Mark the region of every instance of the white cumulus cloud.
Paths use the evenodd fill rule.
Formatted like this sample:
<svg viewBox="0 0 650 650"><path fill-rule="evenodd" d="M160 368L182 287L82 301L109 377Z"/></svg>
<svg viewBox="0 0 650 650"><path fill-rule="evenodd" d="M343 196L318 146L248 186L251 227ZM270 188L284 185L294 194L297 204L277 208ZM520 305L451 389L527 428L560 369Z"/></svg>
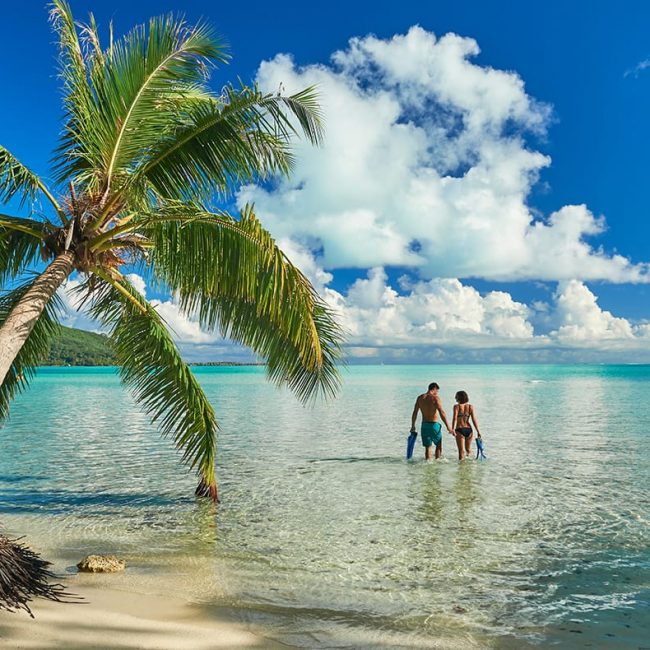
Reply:
<svg viewBox="0 0 650 650"><path fill-rule="evenodd" d="M509 293L502 291L481 292L457 279L441 278L414 281L405 276L400 279L398 288L390 285L386 272L380 267L370 269L365 278L359 278L343 293L330 288L332 275L321 268L310 252L292 243L287 249L292 261L302 268L337 314L347 334L346 353L353 359L371 361L389 360L394 362L495 361L514 361L639 360L650 360L650 322L633 323L601 308L593 291L582 282L574 280L561 283L548 303L534 302L530 305L514 300ZM201 329L196 319L183 315L173 297L166 300L151 298L151 303L168 325L184 356L191 360L254 360L250 352ZM59 293L64 305L63 324L99 332L100 326L82 310L78 312L77 279L71 279ZM130 273L129 280L146 297L146 283L140 275Z"/></svg>
<svg viewBox="0 0 650 650"><path fill-rule="evenodd" d="M389 358L393 361L418 359L416 350L426 350L427 360L447 358L449 352L460 352L454 359L463 360L462 351L477 354L482 350L502 350L504 355L490 360L577 361L583 351L590 350L603 354L590 360L616 359L620 352L641 352L650 360L650 323L633 323L600 307L597 297L583 281L573 280L559 283L549 302L534 301L529 305L520 302L504 291L481 292L458 279L444 278L414 281L406 276L400 278L398 287L392 286L384 269L380 267L370 269L365 277L358 279L343 293L329 287L331 275L323 271L313 257L303 249L291 258L312 278L320 278L319 290L335 311L347 334L349 356L358 359Z"/></svg>
<svg viewBox="0 0 650 650"><path fill-rule="evenodd" d="M299 142L294 173L271 187L247 186L239 191L238 202L254 202L265 225L280 239L300 242L302 246L321 251L321 264L328 272L342 267L367 268L397 266L415 267L423 278L450 277L478 277L496 280L606 280L612 282L648 282L648 267L594 247L592 240L605 229L605 221L583 205L562 206L546 218L537 218L527 202L541 170L550 164L550 158L529 146L530 136L543 136L549 122L549 107L529 97L520 76L473 62L479 51L476 41L449 33L439 38L417 26L406 33L386 40L372 36L351 39L347 49L334 53L330 64L298 67L287 54L262 63L256 76L263 90L276 91L282 83L289 93L313 84L319 87L326 128L325 145L319 149Z"/></svg>
<svg viewBox="0 0 650 650"><path fill-rule="evenodd" d="M597 298L585 284L574 280L559 285L556 297L556 307L561 324L552 334L561 343L576 345L591 345L613 340L626 341L631 341L636 337L632 326L628 320L613 315L608 311L601 309L597 302ZM643 336L644 330L638 331Z"/></svg>
<svg viewBox="0 0 650 650"><path fill-rule="evenodd" d="M401 294L387 283L387 276L382 268L370 269L367 278L356 280L345 295L330 290L326 295L338 313L354 345L402 345L427 346L438 345L495 347L499 345L524 344L534 339L533 327L527 319L530 311L526 305L513 300L509 294L502 292L490 292L483 296L473 287L465 285L456 279L434 279L409 285L409 293Z"/></svg>

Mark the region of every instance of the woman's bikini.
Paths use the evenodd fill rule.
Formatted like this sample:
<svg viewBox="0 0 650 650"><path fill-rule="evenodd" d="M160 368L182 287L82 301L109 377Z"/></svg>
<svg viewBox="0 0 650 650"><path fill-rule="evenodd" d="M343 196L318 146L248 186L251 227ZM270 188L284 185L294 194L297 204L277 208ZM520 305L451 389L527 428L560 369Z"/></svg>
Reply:
<svg viewBox="0 0 650 650"><path fill-rule="evenodd" d="M457 416L457 423L461 425L461 420L464 420L465 426L456 426L455 432L462 435L466 438L470 437L473 432L472 428L469 423L470 413L470 406L468 403L466 411L461 412L459 405Z"/></svg>

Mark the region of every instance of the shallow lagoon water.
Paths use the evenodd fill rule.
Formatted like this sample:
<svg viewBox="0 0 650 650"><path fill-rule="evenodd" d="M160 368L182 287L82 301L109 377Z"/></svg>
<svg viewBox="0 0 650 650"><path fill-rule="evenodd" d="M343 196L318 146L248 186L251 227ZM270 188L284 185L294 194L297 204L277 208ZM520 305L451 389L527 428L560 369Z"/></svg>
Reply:
<svg viewBox="0 0 650 650"><path fill-rule="evenodd" d="M359 647L522 648L535 646L637 648L650 647L650 537L648 533L650 460L650 366L370 366L345 369L343 391L337 400L305 409L287 392L268 385L262 368L196 368L197 375L216 408L222 429L217 457L222 506L196 502L193 496L194 480L178 462L178 454L156 432L122 388L113 369L42 369L29 392L14 403L11 420L0 430L0 517L6 529L27 539L74 581L71 566L87 552L115 552L128 559L128 575L100 579L149 592L175 591L203 607L226 607L251 624L262 624L268 636L296 647ZM432 379L439 382L444 404L450 414L456 389L468 390L482 426L489 460L457 462L453 438L444 437L444 461L425 463L419 441L414 462L406 463L404 453L413 401Z"/></svg>

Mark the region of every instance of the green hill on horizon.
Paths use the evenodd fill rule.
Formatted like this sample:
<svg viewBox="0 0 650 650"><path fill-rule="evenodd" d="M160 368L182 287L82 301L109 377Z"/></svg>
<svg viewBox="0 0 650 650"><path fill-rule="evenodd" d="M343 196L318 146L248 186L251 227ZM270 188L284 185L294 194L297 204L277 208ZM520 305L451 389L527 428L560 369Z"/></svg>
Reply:
<svg viewBox="0 0 650 650"><path fill-rule="evenodd" d="M75 328L61 326L61 333L53 340L49 354L42 366L116 366L116 356L112 348L109 336ZM249 361L210 360L189 362L191 366L255 366L264 364L253 360Z"/></svg>
<svg viewBox="0 0 650 650"><path fill-rule="evenodd" d="M49 354L43 365L52 366L104 366L115 365L116 361L115 354L111 347L110 341L106 335L100 334L62 326L60 335L53 340Z"/></svg>

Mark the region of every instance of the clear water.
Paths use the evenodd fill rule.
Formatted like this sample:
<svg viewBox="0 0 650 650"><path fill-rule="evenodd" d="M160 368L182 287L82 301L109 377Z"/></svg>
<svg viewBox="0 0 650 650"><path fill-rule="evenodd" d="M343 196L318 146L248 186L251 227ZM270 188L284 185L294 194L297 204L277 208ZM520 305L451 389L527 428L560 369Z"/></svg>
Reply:
<svg viewBox="0 0 650 650"><path fill-rule="evenodd" d="M268 385L260 368L203 368L196 371L222 422L217 466L223 503L218 509L193 498L194 479L180 465L170 442L161 440L109 369L43 369L28 394L16 401L10 421L0 430L0 518L6 531L24 536L74 582L71 566L88 552L115 552L126 558L130 568L124 576L91 577L149 593L172 590L206 608L228 607L246 622L262 624L268 636L296 647L361 647L522 648L535 646L637 648L650 647L649 585L650 366L385 366L348 368L339 399L303 409L290 394ZM432 379L439 382L448 412L456 389L468 390L484 432L489 460L456 462L454 440L444 439L445 462L405 462L404 453L413 400Z"/></svg>

